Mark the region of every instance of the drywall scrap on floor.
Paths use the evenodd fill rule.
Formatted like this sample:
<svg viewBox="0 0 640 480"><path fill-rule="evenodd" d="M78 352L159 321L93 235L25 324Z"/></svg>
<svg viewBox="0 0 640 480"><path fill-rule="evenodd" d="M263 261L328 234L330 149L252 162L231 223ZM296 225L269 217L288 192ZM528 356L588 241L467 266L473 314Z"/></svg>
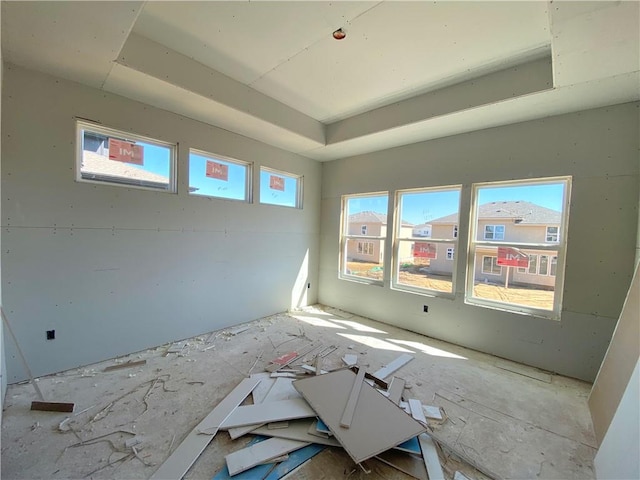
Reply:
<svg viewBox="0 0 640 480"><path fill-rule="evenodd" d="M551 384L503 370L496 365L496 358L465 350L464 360L430 356L415 348L409 353L416 358L382 381L371 374L382 366L395 364L404 352L354 343L355 327L379 331L370 335L448 350L448 345L357 317L344 324L338 316L335 324L352 328L354 335L342 338L343 329L324 328L334 317L310 313L313 322L324 321L323 326L310 326L292 315L283 314L252 323L250 328L226 341L211 343L224 334L218 332L183 341L181 351L164 356L169 344L129 356L39 379L44 392L62 400L75 399L79 412L57 414L27 411L32 395L28 385L10 385L3 422L3 473L9 478L148 478L177 452L187 450L186 478L226 478L275 480L295 468L301 469L290 478L363 478L362 469L370 470L369 480L402 480L426 478L426 466L416 436L363 461L359 467L343 447L344 435L335 435L311 405L312 417L288 421L285 428L251 425L230 440L234 427L211 436L212 423L201 423L246 378L259 382L244 401L231 409L242 412L253 403L271 411L267 404L305 398L294 388L295 382L324 382L326 376L365 372L365 379L357 396L350 430L359 428L358 415L367 410L363 391L372 392L412 422L415 414L437 446L437 454L447 480L460 470L472 480L520 478L536 478L594 478L589 470L592 440L584 423L575 421L588 388L556 375ZM280 457L231 476L223 458L246 447L253 438L287 439L310 445L289 453L287 460ZM353 380L342 387L343 408L335 414L339 422L353 390ZM270 360L297 351L288 364L267 370ZM128 363L145 359L146 365L104 372L105 366ZM544 406L543 412L521 408L533 396ZM358 367L344 366L343 356L358 354ZM302 364L318 366L317 357L323 358L322 372L302 370ZM199 448L186 448L194 438L209 445L198 455ZM26 463L24 452L37 447L39 454ZM563 422L559 416L569 409L576 412L569 422ZM271 378L271 373L291 373L294 378ZM569 451L573 459L560 456ZM422 424L421 409L428 425Z"/></svg>

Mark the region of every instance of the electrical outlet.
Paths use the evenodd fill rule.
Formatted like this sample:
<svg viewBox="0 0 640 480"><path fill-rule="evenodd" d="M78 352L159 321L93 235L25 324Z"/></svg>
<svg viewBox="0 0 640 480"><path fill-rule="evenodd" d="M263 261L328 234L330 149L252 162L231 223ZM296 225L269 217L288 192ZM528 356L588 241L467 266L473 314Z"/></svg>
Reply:
<svg viewBox="0 0 640 480"><path fill-rule="evenodd" d="M423 311L424 313L428 313L429 309L428 305L423 305Z"/></svg>
<svg viewBox="0 0 640 480"><path fill-rule="evenodd" d="M47 331L46 332L46 339L49 340L54 340L55 338L55 330L49 330Z"/></svg>

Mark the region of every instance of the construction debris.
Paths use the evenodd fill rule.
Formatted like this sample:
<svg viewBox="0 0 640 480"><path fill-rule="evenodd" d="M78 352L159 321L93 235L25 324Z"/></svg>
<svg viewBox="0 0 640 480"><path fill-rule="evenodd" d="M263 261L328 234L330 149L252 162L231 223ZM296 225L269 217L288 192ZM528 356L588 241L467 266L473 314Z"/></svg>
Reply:
<svg viewBox="0 0 640 480"><path fill-rule="evenodd" d="M137 361L131 361L108 366L103 370L105 372L119 369L128 368L139 366L146 364L146 360L141 360Z"/></svg>

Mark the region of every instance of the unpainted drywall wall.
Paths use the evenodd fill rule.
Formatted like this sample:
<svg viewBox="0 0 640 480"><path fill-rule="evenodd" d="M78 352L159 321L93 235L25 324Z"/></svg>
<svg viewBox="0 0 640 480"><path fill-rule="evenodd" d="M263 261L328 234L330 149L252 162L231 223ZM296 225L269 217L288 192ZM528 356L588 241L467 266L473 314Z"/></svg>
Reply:
<svg viewBox="0 0 640 480"><path fill-rule="evenodd" d="M607 432L623 395L628 386L633 371L640 357L640 264L636 269L634 277L608 349L605 356L591 391L588 402L593 422L596 438L600 444Z"/></svg>
<svg viewBox="0 0 640 480"><path fill-rule="evenodd" d="M286 310L301 301L316 302L321 168L316 162L204 124L124 98L6 64L3 96L2 189L2 278L5 311L35 375L59 371L232 325ZM178 194L75 182L75 116L102 122L106 126L178 144ZM260 165L304 176L304 209L296 209L192 196L188 195L188 152L190 147L253 163L255 196L257 200ZM26 377L16 358L14 346L6 341L9 383ZM55 330L55 340L46 341L46 330Z"/></svg>
<svg viewBox="0 0 640 480"><path fill-rule="evenodd" d="M597 479L602 480L640 479L640 458L638 454L640 450L640 361L636 361L633 371L611 423L611 425L603 439L594 460L594 465Z"/></svg>
<svg viewBox="0 0 640 480"><path fill-rule="evenodd" d="M323 165L320 274L320 302L424 334L541 368L590 381L594 379L606 350L632 277L637 233L639 184L638 145L639 126L638 103L630 103L474 132L329 162ZM471 183L572 175L572 186L562 320L555 321L464 304L464 285ZM393 196L397 189L463 184L456 275L455 299L424 296L390 289L387 281L384 286L374 286L338 279L338 253L341 195L370 192L387 191ZM429 305L429 313L423 313L423 305Z"/></svg>

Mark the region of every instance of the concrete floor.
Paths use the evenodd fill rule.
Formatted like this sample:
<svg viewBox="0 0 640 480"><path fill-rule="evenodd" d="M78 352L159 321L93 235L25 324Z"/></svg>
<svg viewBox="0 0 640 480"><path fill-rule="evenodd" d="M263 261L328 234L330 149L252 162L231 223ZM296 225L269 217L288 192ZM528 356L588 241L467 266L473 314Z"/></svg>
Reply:
<svg viewBox="0 0 640 480"><path fill-rule="evenodd" d="M270 359L292 350L301 350L311 344L339 347L325 358L324 369L339 367L344 353L359 353L360 363L372 372L407 351L416 358L397 372L410 386L405 395L443 408L449 420L433 426L435 434L460 456L443 447L440 459L448 479L459 469L471 478L486 478L459 457L465 458L496 478L541 479L594 479L593 461L596 445L586 401L591 384L540 371L326 307L315 306L296 313L275 315L248 323L249 329L233 336L225 330L191 339L182 354L165 354L169 345L38 379L46 400L76 403L76 413L61 425L69 414L29 411L29 405L37 397L31 384L9 385L2 425L2 479L149 478L181 441L247 374L261 372ZM373 473L366 475L355 467L347 455L339 449L327 449L289 476L294 479L404 479L411 478L375 460L366 461ZM224 455L244 446L249 438L231 441L226 432L220 432L184 478L210 479L224 464ZM146 359L145 366L103 372L105 367L122 361ZM136 434L143 438L135 458L123 443Z"/></svg>

